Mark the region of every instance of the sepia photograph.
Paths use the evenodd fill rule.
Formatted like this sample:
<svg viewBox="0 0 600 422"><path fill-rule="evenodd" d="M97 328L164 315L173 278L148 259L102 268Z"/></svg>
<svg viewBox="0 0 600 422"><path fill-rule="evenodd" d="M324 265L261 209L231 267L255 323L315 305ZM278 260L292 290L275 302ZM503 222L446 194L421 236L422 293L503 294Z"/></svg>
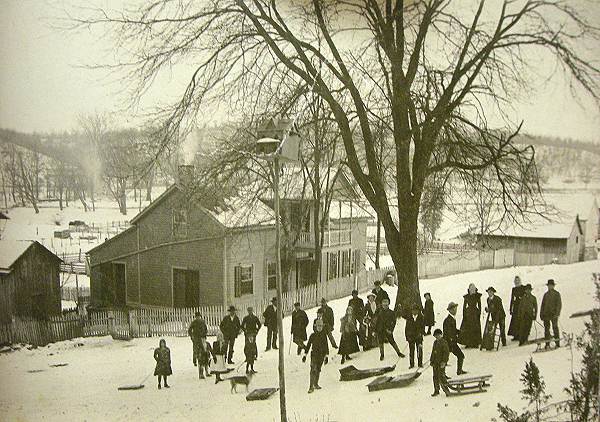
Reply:
<svg viewBox="0 0 600 422"><path fill-rule="evenodd" d="M58 421L397 422L600 422L600 2L596 0L0 0L0 422Z"/></svg>

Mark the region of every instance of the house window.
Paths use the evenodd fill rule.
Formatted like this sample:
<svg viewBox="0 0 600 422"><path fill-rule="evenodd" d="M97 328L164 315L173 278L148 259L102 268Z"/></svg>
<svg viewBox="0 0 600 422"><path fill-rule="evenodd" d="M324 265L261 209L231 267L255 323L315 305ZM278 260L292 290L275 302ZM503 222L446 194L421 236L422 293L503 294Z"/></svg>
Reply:
<svg viewBox="0 0 600 422"><path fill-rule="evenodd" d="M345 250L341 251L341 276L344 277L349 276L351 273L351 263L350 254L351 256L350 250Z"/></svg>
<svg viewBox="0 0 600 422"><path fill-rule="evenodd" d="M328 258L329 263L328 268L328 280L330 280L338 277L338 268L339 252L330 252L332 253L328 253L329 259Z"/></svg>
<svg viewBox="0 0 600 422"><path fill-rule="evenodd" d="M173 236L176 238L183 238L187 237L188 233L188 214L187 210L183 209L173 209L172 227L173 231Z"/></svg>
<svg viewBox="0 0 600 422"><path fill-rule="evenodd" d="M267 262L267 288L268 290L272 290L276 289L277 276L276 271L276 263L274 262Z"/></svg>
<svg viewBox="0 0 600 422"><path fill-rule="evenodd" d="M249 265L241 266L242 265L234 267L234 291L235 297L239 297L243 295L249 294L253 294L253 266Z"/></svg>

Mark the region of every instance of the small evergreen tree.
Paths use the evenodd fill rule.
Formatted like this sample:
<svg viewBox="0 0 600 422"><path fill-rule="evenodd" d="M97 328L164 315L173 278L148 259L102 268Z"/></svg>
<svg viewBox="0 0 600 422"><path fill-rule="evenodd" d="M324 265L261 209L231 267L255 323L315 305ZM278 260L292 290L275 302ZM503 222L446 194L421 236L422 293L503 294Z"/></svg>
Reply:
<svg viewBox="0 0 600 422"><path fill-rule="evenodd" d="M522 394L522 398L528 400L528 406L535 405L535 410L531 411L527 411L520 415L515 411L509 407L498 403L498 409L501 419L507 422L526 422L534 420L539 422L544 410L542 406L549 400L551 396L545 393L546 386L538 368L531 358L526 364L525 368L521 375L520 379L525 388L521 390Z"/></svg>
<svg viewBox="0 0 600 422"><path fill-rule="evenodd" d="M575 420L579 422L588 422L600 420L600 411L597 399L599 392L600 352L600 309L596 308L591 315L591 321L585 323L585 331L578 339L577 343L578 349L583 350L582 367L578 373L572 374L569 386L565 390L571 398L569 405L571 413ZM600 304L600 280L596 280L596 299Z"/></svg>

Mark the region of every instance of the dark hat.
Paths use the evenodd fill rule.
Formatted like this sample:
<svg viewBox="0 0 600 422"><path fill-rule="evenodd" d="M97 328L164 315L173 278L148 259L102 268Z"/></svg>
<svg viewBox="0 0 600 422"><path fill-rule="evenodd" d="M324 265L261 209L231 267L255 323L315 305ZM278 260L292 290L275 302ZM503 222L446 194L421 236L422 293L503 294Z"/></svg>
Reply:
<svg viewBox="0 0 600 422"><path fill-rule="evenodd" d="M277 302L277 298L275 297L273 297L271 301L272 302L274 303Z"/></svg>
<svg viewBox="0 0 600 422"><path fill-rule="evenodd" d="M321 299L321 303L326 303L327 301L323 296Z"/></svg>
<svg viewBox="0 0 600 422"><path fill-rule="evenodd" d="M553 279L549 279L547 282L547 285L550 286L550 285L553 286L555 285L555 281Z"/></svg>
<svg viewBox="0 0 600 422"><path fill-rule="evenodd" d="M235 306L231 305L230 307L229 305L228 311L231 312L235 312L236 310Z"/></svg>
<svg viewBox="0 0 600 422"><path fill-rule="evenodd" d="M439 334L441 335L443 334L442 330L438 328L439 329L435 329L433 333L434 336Z"/></svg>
<svg viewBox="0 0 600 422"><path fill-rule="evenodd" d="M195 317L197 317L201 316L201 314L198 310L196 313L195 311Z"/></svg>
<svg viewBox="0 0 600 422"><path fill-rule="evenodd" d="M454 302L451 301L448 305L447 308L448 311L454 308L458 307L458 304Z"/></svg>
<svg viewBox="0 0 600 422"><path fill-rule="evenodd" d="M379 280L375 280L374 283L375 286L379 286L381 285L381 281Z"/></svg>
<svg viewBox="0 0 600 422"><path fill-rule="evenodd" d="M496 293L496 289L492 286L490 286L490 288L489 286L487 290L486 288L486 292L493 291L491 292Z"/></svg>
<svg viewBox="0 0 600 422"><path fill-rule="evenodd" d="M296 306L300 307L301 306L300 302L296 302L295 301L294 306Z"/></svg>
<svg viewBox="0 0 600 422"><path fill-rule="evenodd" d="M376 297L376 295L375 294L371 292L371 294L370 292L367 296L367 298L372 297Z"/></svg>
<svg viewBox="0 0 600 422"><path fill-rule="evenodd" d="M353 291L352 289L352 295L356 295L354 294L358 295L358 290L354 289Z"/></svg>
<svg viewBox="0 0 600 422"><path fill-rule="evenodd" d="M525 289L528 290L532 290L532 286L531 284L527 284L526 286L525 284Z"/></svg>

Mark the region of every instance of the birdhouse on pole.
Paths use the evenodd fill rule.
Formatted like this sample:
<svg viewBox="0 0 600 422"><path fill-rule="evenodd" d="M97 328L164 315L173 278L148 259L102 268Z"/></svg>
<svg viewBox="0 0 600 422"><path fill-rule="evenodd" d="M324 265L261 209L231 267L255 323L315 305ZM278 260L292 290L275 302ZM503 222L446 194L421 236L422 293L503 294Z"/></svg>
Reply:
<svg viewBox="0 0 600 422"><path fill-rule="evenodd" d="M278 156L280 160L290 162L297 162L299 158L300 139L299 132L293 120L281 118L270 118L256 131L259 139L256 144L257 153L263 155L267 158Z"/></svg>

